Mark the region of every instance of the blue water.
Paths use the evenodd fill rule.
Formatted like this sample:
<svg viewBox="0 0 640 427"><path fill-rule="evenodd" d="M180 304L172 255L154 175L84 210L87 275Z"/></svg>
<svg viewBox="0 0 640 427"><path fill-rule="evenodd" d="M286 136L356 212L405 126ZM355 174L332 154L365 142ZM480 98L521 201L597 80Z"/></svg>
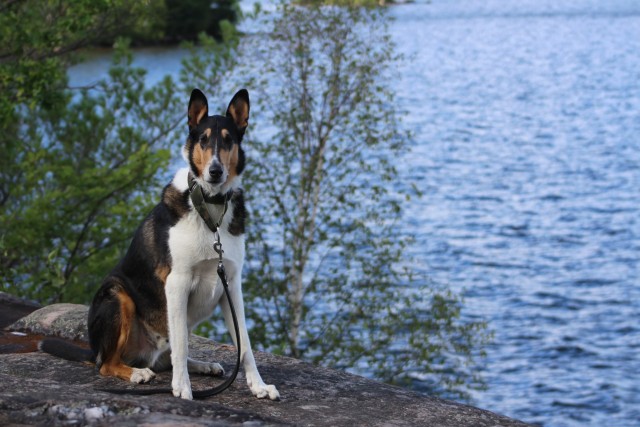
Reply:
<svg viewBox="0 0 640 427"><path fill-rule="evenodd" d="M414 151L406 160L405 180L417 182L426 195L407 209L407 231L418 237L413 259L437 282L446 283L466 296L466 316L488 320L495 334L483 372L489 389L473 395L475 404L529 422L553 426L640 426L640 1L435 1L393 8L395 41L409 60L398 71L397 89L401 105L409 111L406 121L415 132Z"/></svg>
<svg viewBox="0 0 640 427"><path fill-rule="evenodd" d="M464 314L468 319L487 320L495 336L482 370L489 389L473 393L473 404L529 422L550 426L639 426L640 418L640 1L552 0L435 0L430 4L419 3L391 7L391 32L406 60L398 69L394 84L400 105L407 110L405 124L414 131L413 151L404 163L402 182L415 182L424 192L424 197L406 206L405 231L418 239L411 255L414 263L437 282L447 284L466 297ZM150 68L149 82L156 82L165 73L177 74L185 50L145 49L136 53L136 64ZM71 85L88 84L107 69L108 55L100 55L71 69Z"/></svg>

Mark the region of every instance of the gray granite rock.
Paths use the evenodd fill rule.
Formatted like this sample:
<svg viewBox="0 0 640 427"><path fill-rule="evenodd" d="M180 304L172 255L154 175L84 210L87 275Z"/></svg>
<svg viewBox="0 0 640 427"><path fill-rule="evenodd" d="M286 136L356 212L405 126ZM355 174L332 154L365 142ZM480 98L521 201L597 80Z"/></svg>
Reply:
<svg viewBox="0 0 640 427"><path fill-rule="evenodd" d="M63 303L65 304L55 304L43 307L18 320L9 327L10 330L17 331L26 331L34 334L49 335L53 335L73 340L88 341L87 319L89 306L74 304Z"/></svg>
<svg viewBox="0 0 640 427"><path fill-rule="evenodd" d="M313 426L441 426L445 427L484 426L525 426L521 422L470 406L423 395L331 369L311 365L295 359L257 352L256 361L265 382L275 384L281 393L281 401L258 400L250 394L242 369L234 384L221 395L198 401L184 401L169 394L148 396L118 395L94 390L99 388L148 387L144 385L131 385L117 379L100 377L90 365L62 360L49 355L35 352L22 354L0 354L0 424L52 425L165 426L290 425ZM85 327L87 307L64 304L46 307L13 324L10 328L46 335L55 335L73 339L86 338ZM233 368L236 348L220 344L193 335L190 340L190 355L199 360L219 361L229 373ZM223 379L192 375L193 389L208 388L220 383ZM171 372L160 372L151 387L171 387Z"/></svg>

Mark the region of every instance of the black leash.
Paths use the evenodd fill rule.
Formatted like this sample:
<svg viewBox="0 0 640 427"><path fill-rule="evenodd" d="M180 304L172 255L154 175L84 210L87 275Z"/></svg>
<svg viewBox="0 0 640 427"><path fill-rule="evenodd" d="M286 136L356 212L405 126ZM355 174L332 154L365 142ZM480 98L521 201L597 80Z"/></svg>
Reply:
<svg viewBox="0 0 640 427"><path fill-rule="evenodd" d="M209 389L191 391L194 399L202 399L216 395L227 389L235 380L239 371L241 360L241 345L239 329L236 312L229 292L226 272L223 263L223 252L218 229L228 205L232 191L220 198L216 198L214 202L216 205L221 200L224 204L223 213L216 224L213 222L204 203L206 199L201 188L195 181L189 172L189 190L192 202L197 211L205 222L210 230L214 233L216 241L213 246L214 251L219 255L217 273L223 285L224 292L228 302L233 321L236 340L237 354L237 358L235 367L230 377L219 386ZM94 390L118 394L149 395L174 392L171 388L133 388L131 389L96 389Z"/></svg>
<svg viewBox="0 0 640 427"><path fill-rule="evenodd" d="M218 276L220 277L229 306L230 311L233 319L234 329L236 338L237 356L236 365L230 377L222 384L214 388L205 390L193 391L193 397L199 399L216 395L227 389L234 381L238 373L241 361L241 346L239 329L236 312L229 292L225 269L223 263L223 253L222 246L219 239L219 235L216 230L217 241L214 245L214 250L219 254L219 258L217 270Z"/></svg>

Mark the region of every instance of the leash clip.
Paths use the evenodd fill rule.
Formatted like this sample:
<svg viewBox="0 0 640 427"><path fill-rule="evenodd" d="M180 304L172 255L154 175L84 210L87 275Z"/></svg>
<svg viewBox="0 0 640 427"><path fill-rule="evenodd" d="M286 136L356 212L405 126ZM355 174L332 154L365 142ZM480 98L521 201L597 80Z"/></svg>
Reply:
<svg viewBox="0 0 640 427"><path fill-rule="evenodd" d="M220 241L220 236L217 230L214 235L216 240L217 241L213 244L213 248L215 252L219 255L219 265L222 265L223 255L224 252Z"/></svg>
<svg viewBox="0 0 640 427"><path fill-rule="evenodd" d="M214 250L219 256L217 271L225 290L227 293L228 286L225 269L223 262L223 254L224 252L220 241L220 237L217 229L214 234L216 241L213 245ZM230 305L231 303L230 299L229 301ZM238 336L238 334L235 335Z"/></svg>

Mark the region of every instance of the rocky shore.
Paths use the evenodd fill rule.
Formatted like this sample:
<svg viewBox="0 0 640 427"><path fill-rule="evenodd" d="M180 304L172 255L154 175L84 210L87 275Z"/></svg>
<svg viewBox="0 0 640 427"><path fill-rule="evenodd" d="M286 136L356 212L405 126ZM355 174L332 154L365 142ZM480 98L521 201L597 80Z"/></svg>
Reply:
<svg viewBox="0 0 640 427"><path fill-rule="evenodd" d="M169 395L140 396L111 394L94 390L101 387L124 387L121 380L101 378L90 365L62 360L37 351L36 343L43 336L57 336L86 343L86 305L58 304L42 308L0 292L0 416L0 425L92 426L97 425L124 427L140 425L151 426L220 426L239 425L252 426L275 425L328 426L441 426L445 427L484 426L523 426L527 424L481 409L416 393L331 369L311 365L295 359L257 352L256 360L265 382L276 384L283 398L277 402L255 399L249 391L242 370L234 384L221 395L198 401L181 400ZM233 368L235 348L192 335L190 342L190 356L200 360L214 360L220 362L228 373ZM210 387L222 380L205 376L191 376L194 389ZM171 387L171 372L160 372L153 386Z"/></svg>

